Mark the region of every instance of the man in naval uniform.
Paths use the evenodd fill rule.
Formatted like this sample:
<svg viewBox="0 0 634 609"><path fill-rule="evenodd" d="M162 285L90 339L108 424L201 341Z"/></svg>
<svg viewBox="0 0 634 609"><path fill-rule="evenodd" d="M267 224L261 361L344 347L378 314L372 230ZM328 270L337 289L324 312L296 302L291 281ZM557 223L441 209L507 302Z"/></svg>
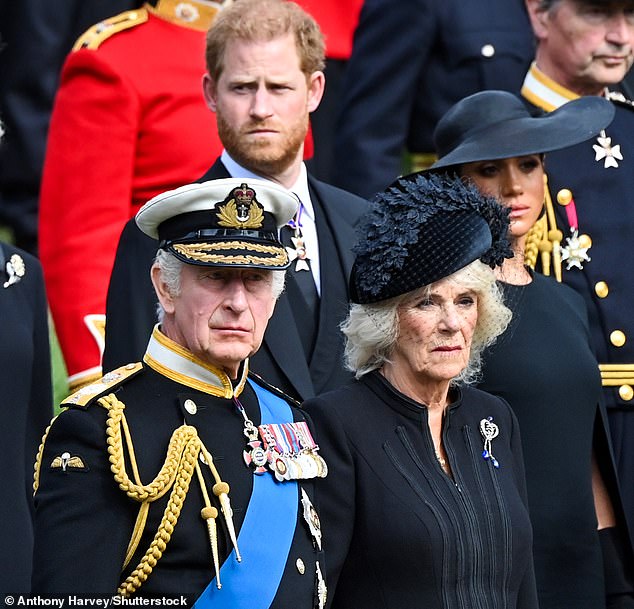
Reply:
<svg viewBox="0 0 634 609"><path fill-rule="evenodd" d="M284 282L284 270L291 263L277 232L296 213L297 201L286 189L260 180L230 178L189 185L156 196L136 214L139 229L160 243L150 275L159 301L159 323L153 330L142 363L129 364L80 389L63 403L65 409L47 431L36 465L35 494L36 511L33 592L40 594L86 593L154 596L183 594L202 607L305 609L324 606L326 593L319 521L314 504L314 481L328 472L303 413L289 398L249 372L249 359L258 349Z"/></svg>
<svg viewBox="0 0 634 609"><path fill-rule="evenodd" d="M230 177L262 178L287 188L299 200L299 211L283 232L292 263L287 274L286 289L280 298L259 352L252 360L252 369L298 401L337 387L352 378L343 365L343 337L338 328L348 313L347 279L353 259L351 248L356 241L355 226L368 205L362 199L311 177L301 159L310 113L319 105L324 89L324 39L314 19L294 3L283 0L242 0L220 11L207 35L206 71L202 85L208 106L217 117L218 132L225 149L201 180ZM143 340L152 324L155 301L146 270L152 255L151 242L130 222L122 233L108 293L104 369L110 369L138 359L142 353Z"/></svg>
<svg viewBox="0 0 634 609"><path fill-rule="evenodd" d="M630 530L634 530L634 370L634 316L631 311L634 300L634 259L629 252L634 229L634 109L631 101L609 91L624 78L634 59L634 0L525 0L537 42L535 60L525 78L521 94L539 112L552 110L581 95L603 95L615 103L615 120L597 137L576 146L547 154L546 165L553 213L549 219L549 234L553 273L583 295L588 308L594 344L599 362L625 510Z"/></svg>

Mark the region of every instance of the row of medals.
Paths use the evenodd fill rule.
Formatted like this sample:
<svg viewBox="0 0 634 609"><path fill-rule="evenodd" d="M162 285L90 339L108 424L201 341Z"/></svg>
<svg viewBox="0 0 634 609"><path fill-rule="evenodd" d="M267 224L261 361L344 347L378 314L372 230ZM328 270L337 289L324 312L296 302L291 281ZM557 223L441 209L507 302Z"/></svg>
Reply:
<svg viewBox="0 0 634 609"><path fill-rule="evenodd" d="M249 440L248 444L250 450L244 450L244 459L246 464L254 468L254 473L260 475L266 472L268 467L274 474L278 481L318 478L326 477L328 470L326 462L318 453L318 446L311 442L306 442L301 450L290 452L282 449L269 431L269 424L258 427L259 435L265 441L261 441L252 434L245 433Z"/></svg>

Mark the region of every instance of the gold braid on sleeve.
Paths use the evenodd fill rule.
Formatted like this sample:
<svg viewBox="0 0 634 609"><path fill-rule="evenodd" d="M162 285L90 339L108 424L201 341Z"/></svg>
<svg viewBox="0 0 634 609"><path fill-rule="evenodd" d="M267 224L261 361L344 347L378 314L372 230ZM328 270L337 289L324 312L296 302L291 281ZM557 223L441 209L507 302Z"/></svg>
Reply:
<svg viewBox="0 0 634 609"><path fill-rule="evenodd" d="M229 485L222 482L210 455L199 438L195 427L183 425L174 430L169 443L165 461L156 477L147 486L141 483L131 436L124 413L125 405L112 394L99 399L98 403L109 412L106 429L109 460L115 481L126 495L141 504L122 570L126 567L136 551L145 527L150 504L171 490L167 505L153 540L137 566L119 586L118 593L126 597L131 595L146 581L167 547L180 515L192 477L196 471L199 453L202 452L216 482L214 488L220 484L226 487L228 504ZM211 507L202 476L198 476L207 508ZM131 468L133 479L126 472L124 442ZM214 510L203 509L205 519L212 517ZM211 547L217 566L217 547ZM224 514L225 519L231 519L231 509Z"/></svg>

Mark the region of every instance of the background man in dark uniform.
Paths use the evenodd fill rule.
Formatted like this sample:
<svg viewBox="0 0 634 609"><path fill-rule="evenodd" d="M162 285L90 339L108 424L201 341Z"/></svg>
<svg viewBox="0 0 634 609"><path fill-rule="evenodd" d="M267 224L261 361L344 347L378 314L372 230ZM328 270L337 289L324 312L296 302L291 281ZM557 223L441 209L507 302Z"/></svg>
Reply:
<svg viewBox="0 0 634 609"><path fill-rule="evenodd" d="M450 107L464 97L481 90L496 89L518 92L534 51L530 26L522 0L365 0L354 37L353 48L342 86L341 109L335 139L335 150L331 180L338 186L367 197L383 189L404 171L404 154L412 152L414 169L424 169L434 161L432 134L437 122Z"/></svg>
<svg viewBox="0 0 634 609"><path fill-rule="evenodd" d="M293 261L287 276L287 283L265 335L263 345L252 361L252 369L296 399L304 399L338 386L351 377L343 368L343 339L338 327L347 314L347 279L351 265L356 222L367 206L364 200L316 180L307 174L301 156L310 113L319 105L324 88L322 35L314 19L292 2L284 0L242 0L222 10L208 33L207 70L203 85L208 105L216 115L219 135L226 149L202 179L229 177L260 177L281 185L293 192L300 202L298 215L283 232ZM152 323L155 298L148 285L146 268L153 251L147 241L130 222L122 234L109 289L104 367L109 369L138 359L142 355L143 339Z"/></svg>
<svg viewBox="0 0 634 609"><path fill-rule="evenodd" d="M62 404L68 408L52 423L37 463L33 591L37 593L85 593L134 595L184 594L204 607L231 607L307 609L325 604L321 531L315 509L313 479L326 476L326 466L318 451L303 412L287 397L249 373L249 357L257 351L282 286L289 257L277 232L296 212L297 200L284 188L258 180L229 178L181 187L153 198L137 214L138 227L161 244L150 274L160 304L159 323L153 331L142 363L126 366L79 390Z"/></svg>
<svg viewBox="0 0 634 609"><path fill-rule="evenodd" d="M557 225L550 236L555 238L554 253L561 246L562 279L584 296L588 309L593 340L600 366L625 510L632 530L634 523L634 349L634 318L632 306L634 302L634 259L629 252L634 226L634 110L632 102L609 92L608 87L620 83L634 61L634 0L526 0L537 43L536 58L525 79L521 94L539 111L550 111L581 95L604 95L615 104L615 119L598 137L568 149L549 153L546 166Z"/></svg>

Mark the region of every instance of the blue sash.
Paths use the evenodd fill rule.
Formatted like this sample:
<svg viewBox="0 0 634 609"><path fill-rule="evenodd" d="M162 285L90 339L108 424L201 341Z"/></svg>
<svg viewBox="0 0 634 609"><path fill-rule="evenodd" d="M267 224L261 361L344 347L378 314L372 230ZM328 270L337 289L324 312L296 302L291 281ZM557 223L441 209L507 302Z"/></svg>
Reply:
<svg viewBox="0 0 634 609"><path fill-rule="evenodd" d="M193 606L197 609L268 609L274 599L286 565L296 526L298 506L298 487L295 481L276 482L272 471L261 475L254 475L252 494L243 523L238 536L238 544L242 557L242 563L237 563L234 549L224 562L220 570L221 589L217 589L215 576ZM285 401L249 380L259 402L261 414L261 424L278 423L289 423L293 421L291 409Z"/></svg>

